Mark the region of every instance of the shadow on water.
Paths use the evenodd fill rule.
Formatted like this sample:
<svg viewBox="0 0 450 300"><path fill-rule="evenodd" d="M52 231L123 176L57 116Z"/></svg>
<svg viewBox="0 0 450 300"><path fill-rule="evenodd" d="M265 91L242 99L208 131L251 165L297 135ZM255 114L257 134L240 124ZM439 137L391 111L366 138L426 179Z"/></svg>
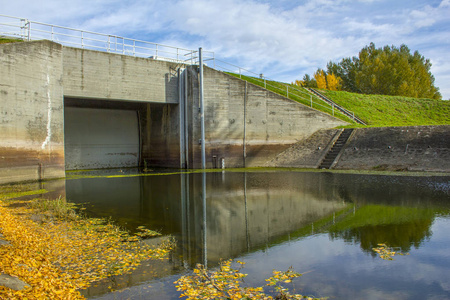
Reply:
<svg viewBox="0 0 450 300"><path fill-rule="evenodd" d="M373 259L374 255L372 248L382 242L401 249L404 253L418 248L432 237L432 227L437 217L449 216L450 200L450 185L448 177L422 177L293 172L226 172L222 173L200 173L148 176L80 178L66 181L66 195L69 200L76 203L84 203L88 216L109 218L131 231L141 224L176 238L177 248L169 263L171 271L160 275L173 279L174 274L188 270L198 263L206 263L211 267L217 266L220 259L246 257L251 260L266 252L266 258L257 264L269 263L268 249L275 248L282 252L306 239L327 236L331 247L338 241L356 245ZM332 292L331 296L338 298L350 296L349 292ZM148 277L142 276L132 284L155 279L154 274ZM178 297L171 287L164 297ZM294 255L284 260L297 260ZM266 266L271 269L281 266Z"/></svg>

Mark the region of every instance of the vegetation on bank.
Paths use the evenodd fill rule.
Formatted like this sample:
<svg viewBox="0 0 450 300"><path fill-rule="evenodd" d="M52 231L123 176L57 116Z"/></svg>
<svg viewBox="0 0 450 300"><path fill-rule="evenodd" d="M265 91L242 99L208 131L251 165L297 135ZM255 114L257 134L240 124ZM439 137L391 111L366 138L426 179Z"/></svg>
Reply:
<svg viewBox="0 0 450 300"><path fill-rule="evenodd" d="M309 94L301 87L291 84L267 80L265 85L263 80L259 78L246 76L232 73L227 73L247 81L251 83L262 87L266 86L267 89L305 105L332 115L347 122L351 123L350 127L368 127L405 126L440 125L450 125L450 101L431 99L421 99L401 96L369 95L340 91L318 90L323 94L340 106L353 112L359 118L365 122L367 126L357 124L347 117L334 110L334 113L329 105L316 99L311 103ZM289 86L289 94L286 90L286 86Z"/></svg>
<svg viewBox="0 0 450 300"><path fill-rule="evenodd" d="M339 91L320 90L319 91L339 105L353 112L370 126L378 127L389 126L408 126L431 125L450 125L450 101L437 100L433 99L421 99L399 96L368 95Z"/></svg>
<svg viewBox="0 0 450 300"><path fill-rule="evenodd" d="M268 80L264 80L259 78L237 74L235 73L225 72L228 74L246 81L253 84L266 88L266 89L283 96L310 107L334 116L347 122L356 124L355 122L330 106L319 100L315 99L311 102L311 95L305 90L301 87L291 84Z"/></svg>
<svg viewBox="0 0 450 300"><path fill-rule="evenodd" d="M23 42L23 40L14 38L4 37L0 37L0 44L7 43Z"/></svg>
<svg viewBox="0 0 450 300"><path fill-rule="evenodd" d="M18 278L28 285L25 289L17 291L0 285L0 299L84 299L79 291L100 280L118 275L129 273L144 261L151 259L167 259L169 251L174 247L171 243L164 244L158 247L152 247L140 242L140 237L131 235L114 225L99 219L91 219L80 217L74 210L74 205L66 202L64 198L59 198L55 200L48 200L36 198L31 200L15 200L11 199L29 191L21 191L15 186L8 186L0 188L0 226L2 238L11 244L0 246L0 272ZM153 232L143 228L141 236L147 236Z"/></svg>

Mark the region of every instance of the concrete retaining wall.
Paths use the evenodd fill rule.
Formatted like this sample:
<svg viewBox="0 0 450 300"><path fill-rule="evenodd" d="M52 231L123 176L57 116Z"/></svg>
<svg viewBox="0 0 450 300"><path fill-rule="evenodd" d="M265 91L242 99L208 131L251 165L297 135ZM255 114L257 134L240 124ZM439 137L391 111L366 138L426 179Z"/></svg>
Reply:
<svg viewBox="0 0 450 300"><path fill-rule="evenodd" d="M334 139L338 137L341 130L337 129L330 129L326 130L319 130L309 137L293 145L265 164L265 166L272 167L284 167L291 168L289 167L308 168L317 168L327 152L331 147Z"/></svg>
<svg viewBox="0 0 450 300"><path fill-rule="evenodd" d="M0 183L47 179L65 176L64 142L64 102L70 102L71 107L80 107L106 109L114 108L135 110L139 114L141 162L146 161L159 165L179 167L179 160L178 65L174 63L67 47L48 41L3 44L0 47Z"/></svg>
<svg viewBox="0 0 450 300"><path fill-rule="evenodd" d="M168 62L136 57L68 47L63 47L64 85L64 96L75 98L84 98L107 99L127 101L140 101L156 103L178 103L177 64Z"/></svg>
<svg viewBox="0 0 450 300"><path fill-rule="evenodd" d="M62 76L63 78L62 51L62 45L46 41L4 44L0 45L0 183L44 179L65 176L64 170L63 91Z"/></svg>
<svg viewBox="0 0 450 300"><path fill-rule="evenodd" d="M334 169L373 170L394 170L450 172L450 125L440 126L421 126L399 127L367 128L356 129L344 149ZM308 139L291 147L266 164L267 166L282 167L316 168L320 163L330 144L335 137L338 129L318 131Z"/></svg>
<svg viewBox="0 0 450 300"><path fill-rule="evenodd" d="M433 171L437 171L450 172L450 125L444 125L442 126L423 126L401 127L370 128L358 129L353 134L334 169L364 169L387 170Z"/></svg>
<svg viewBox="0 0 450 300"><path fill-rule="evenodd" d="M346 123L329 115L303 105L260 87L205 66L204 75L205 127L207 168L214 168L214 157L218 159L225 158L226 167L243 167L262 166L280 152L297 142L306 138L318 130L326 128L332 128ZM200 117L198 112L199 104L196 98L198 95L196 70L190 68L188 102L192 104L190 108L193 121L190 129L191 141L191 159L195 168L200 168L200 161Z"/></svg>

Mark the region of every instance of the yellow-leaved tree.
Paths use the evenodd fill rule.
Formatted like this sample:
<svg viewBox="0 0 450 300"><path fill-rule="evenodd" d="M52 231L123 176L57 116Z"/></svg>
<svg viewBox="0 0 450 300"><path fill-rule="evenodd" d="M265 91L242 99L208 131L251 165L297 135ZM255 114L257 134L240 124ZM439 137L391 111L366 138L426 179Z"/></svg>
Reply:
<svg viewBox="0 0 450 300"><path fill-rule="evenodd" d="M327 74L326 79L327 85L327 89L333 91L337 91L341 90L341 78L332 73L331 74Z"/></svg>
<svg viewBox="0 0 450 300"><path fill-rule="evenodd" d="M322 89L324 89L336 91L341 89L341 78L332 73L328 74L324 71L322 69L318 69L314 74L314 77L317 83L317 88Z"/></svg>
<svg viewBox="0 0 450 300"><path fill-rule="evenodd" d="M327 84L325 72L321 69L318 69L314 74L314 79L316 80L317 84L317 88L320 89L327 89Z"/></svg>

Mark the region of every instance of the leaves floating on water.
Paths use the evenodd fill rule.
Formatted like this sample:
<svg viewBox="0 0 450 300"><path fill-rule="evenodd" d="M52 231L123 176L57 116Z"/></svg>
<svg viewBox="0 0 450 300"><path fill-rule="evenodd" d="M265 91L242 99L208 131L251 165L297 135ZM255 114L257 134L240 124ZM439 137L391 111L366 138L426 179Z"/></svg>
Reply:
<svg viewBox="0 0 450 300"><path fill-rule="evenodd" d="M376 248L373 248L373 251L377 253L380 257L381 258L385 260L394 260L394 258L392 258L396 255L409 255L409 253L404 254L395 250L393 247L390 247L385 244L378 244Z"/></svg>
<svg viewBox="0 0 450 300"><path fill-rule="evenodd" d="M140 238L145 238L152 237L161 236L161 233L157 232L158 231L151 230L147 228L144 226L138 226L137 228L140 232L135 233L135 235L142 237Z"/></svg>
<svg viewBox="0 0 450 300"><path fill-rule="evenodd" d="M263 287L242 287L243 280L247 275L240 272L244 264L243 262L235 261L240 265L238 269L231 266L233 260L227 260L221 262L217 270L207 270L203 265L198 264L194 270L194 274L183 276L175 282L177 289L183 292L181 296L190 299L283 299L319 299L297 294L291 294L288 289L282 286L281 283L289 283L295 278L302 276L302 274L296 272L290 267L286 272L277 271L273 270L273 276L266 280L269 282L266 286L275 286L275 290L278 294L276 297L266 294Z"/></svg>
<svg viewBox="0 0 450 300"><path fill-rule="evenodd" d="M99 219L89 219L77 217L73 210L73 206L61 198L52 203L38 200L34 201L32 205L19 205L11 206L11 200L6 204L1 200L6 198L0 195L0 229L4 239L11 244L7 246L0 246L0 273L5 273L17 277L27 283L30 287L20 291L16 291L6 287L0 286L0 299L84 299L78 291L89 286L94 282L112 276L129 273L137 267L142 261L150 259L166 259L170 250L170 246L162 247L151 247L141 242L139 237L130 235L116 226ZM50 207L56 215L46 218L40 218L40 222L36 222L32 216L41 215ZM144 230L145 234L151 231Z"/></svg>

